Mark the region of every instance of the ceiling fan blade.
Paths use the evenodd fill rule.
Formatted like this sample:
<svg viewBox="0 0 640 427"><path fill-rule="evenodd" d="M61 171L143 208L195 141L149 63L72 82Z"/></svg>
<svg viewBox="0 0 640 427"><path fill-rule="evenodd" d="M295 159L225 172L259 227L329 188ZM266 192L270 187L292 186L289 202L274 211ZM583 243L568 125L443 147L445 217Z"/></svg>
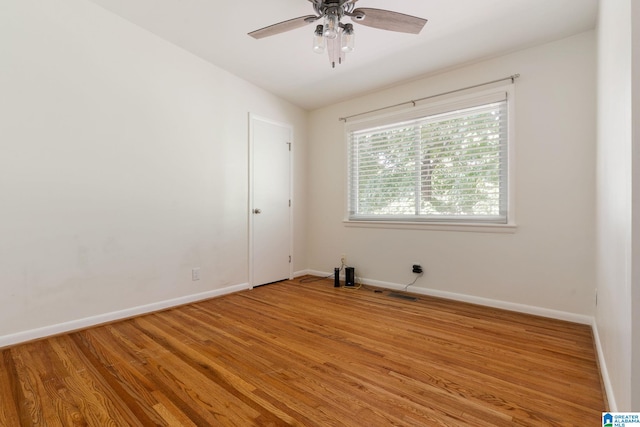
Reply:
<svg viewBox="0 0 640 427"><path fill-rule="evenodd" d="M251 36L256 39L260 39L266 37L278 34L295 29L302 27L319 19L319 17L314 15L307 15L282 22L268 26L258 30L249 33L247 34Z"/></svg>
<svg viewBox="0 0 640 427"><path fill-rule="evenodd" d="M359 24L375 28L392 31L415 34L419 34L422 29L428 20L421 18L392 11L370 8L357 8L351 13L352 19Z"/></svg>

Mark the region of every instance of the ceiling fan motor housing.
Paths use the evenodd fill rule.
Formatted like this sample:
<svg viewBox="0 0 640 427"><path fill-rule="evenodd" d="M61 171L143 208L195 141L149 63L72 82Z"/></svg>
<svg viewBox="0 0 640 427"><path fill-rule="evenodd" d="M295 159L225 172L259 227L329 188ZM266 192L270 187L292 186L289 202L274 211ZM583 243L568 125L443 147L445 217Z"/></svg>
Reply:
<svg viewBox="0 0 640 427"><path fill-rule="evenodd" d="M340 19L345 15L350 16L355 6L353 0L328 0L324 1L320 0L321 1L314 1L313 5L316 12L319 18L327 15L335 12ZM359 18L360 20L364 18L364 14L362 14L362 18Z"/></svg>

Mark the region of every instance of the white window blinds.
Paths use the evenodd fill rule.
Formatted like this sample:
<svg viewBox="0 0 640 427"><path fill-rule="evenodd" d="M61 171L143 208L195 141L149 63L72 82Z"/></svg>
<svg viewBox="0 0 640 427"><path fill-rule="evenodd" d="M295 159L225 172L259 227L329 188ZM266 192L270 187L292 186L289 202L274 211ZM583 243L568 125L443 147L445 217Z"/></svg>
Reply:
<svg viewBox="0 0 640 427"><path fill-rule="evenodd" d="M445 112L432 113L418 110L419 117L378 119L349 126L347 130L349 153L349 176L348 207L350 220L473 222L507 223L508 145L508 113L506 92L500 94L455 104L439 109L456 108Z"/></svg>

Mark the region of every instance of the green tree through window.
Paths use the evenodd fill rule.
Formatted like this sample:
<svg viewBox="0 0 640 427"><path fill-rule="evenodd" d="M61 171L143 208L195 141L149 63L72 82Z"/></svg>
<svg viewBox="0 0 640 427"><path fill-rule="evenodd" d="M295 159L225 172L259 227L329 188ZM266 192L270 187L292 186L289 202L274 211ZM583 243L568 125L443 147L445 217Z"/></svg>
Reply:
<svg viewBox="0 0 640 427"><path fill-rule="evenodd" d="M350 219L422 220L427 221L475 221L506 222L507 208L507 100L375 127L349 132L350 156Z"/></svg>

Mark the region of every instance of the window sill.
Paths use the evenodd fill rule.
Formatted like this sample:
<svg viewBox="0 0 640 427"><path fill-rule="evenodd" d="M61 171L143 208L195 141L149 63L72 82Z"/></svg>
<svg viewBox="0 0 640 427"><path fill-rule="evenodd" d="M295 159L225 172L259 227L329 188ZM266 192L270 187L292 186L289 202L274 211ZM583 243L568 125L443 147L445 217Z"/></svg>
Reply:
<svg viewBox="0 0 640 427"><path fill-rule="evenodd" d="M512 234L516 232L517 228L516 224L497 224L475 223L448 223L444 222L440 223L427 222L375 221L370 221L344 220L343 223L346 227L365 228L418 230L441 231L472 232L487 233L508 233Z"/></svg>

